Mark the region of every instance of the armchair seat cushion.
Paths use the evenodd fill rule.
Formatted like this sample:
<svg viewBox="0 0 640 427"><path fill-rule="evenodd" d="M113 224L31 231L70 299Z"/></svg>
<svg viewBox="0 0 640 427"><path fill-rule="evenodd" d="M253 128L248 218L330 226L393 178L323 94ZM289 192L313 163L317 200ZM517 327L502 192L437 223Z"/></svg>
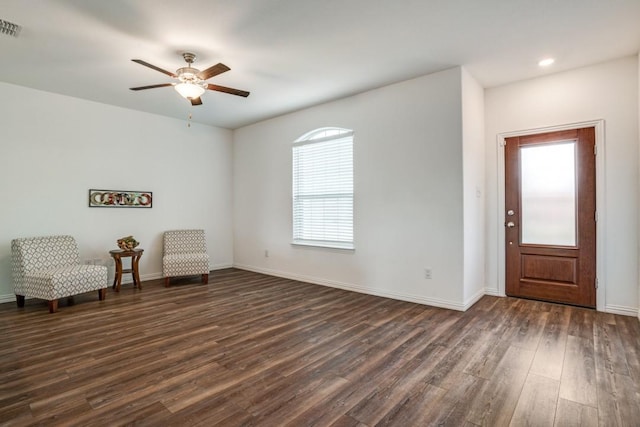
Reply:
<svg viewBox="0 0 640 427"><path fill-rule="evenodd" d="M172 277L199 274L209 274L209 257L207 253L177 253L175 254L168 254L163 257L163 267L164 275Z"/></svg>
<svg viewBox="0 0 640 427"><path fill-rule="evenodd" d="M25 275L25 284L26 294L33 297L51 300L79 294L100 289L105 287L106 279L108 272L106 266L90 265L74 265L72 266L65 266L30 272Z"/></svg>

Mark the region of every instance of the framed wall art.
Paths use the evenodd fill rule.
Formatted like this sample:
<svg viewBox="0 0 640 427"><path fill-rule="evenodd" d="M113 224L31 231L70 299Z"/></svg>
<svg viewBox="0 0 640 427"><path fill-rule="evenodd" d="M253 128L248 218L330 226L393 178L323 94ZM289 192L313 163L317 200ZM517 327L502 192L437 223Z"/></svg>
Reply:
<svg viewBox="0 0 640 427"><path fill-rule="evenodd" d="M152 208L153 197L151 191L132 191L89 189L89 207L112 207L135 208Z"/></svg>

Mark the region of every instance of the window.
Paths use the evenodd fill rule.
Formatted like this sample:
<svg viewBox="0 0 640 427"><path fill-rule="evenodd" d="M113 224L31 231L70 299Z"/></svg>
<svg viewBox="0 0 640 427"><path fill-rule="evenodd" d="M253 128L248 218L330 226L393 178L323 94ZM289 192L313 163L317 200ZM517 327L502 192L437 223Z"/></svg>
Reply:
<svg viewBox="0 0 640 427"><path fill-rule="evenodd" d="M339 128L322 128L310 132L295 141L292 149L293 155L293 244L349 249L353 248L353 131Z"/></svg>

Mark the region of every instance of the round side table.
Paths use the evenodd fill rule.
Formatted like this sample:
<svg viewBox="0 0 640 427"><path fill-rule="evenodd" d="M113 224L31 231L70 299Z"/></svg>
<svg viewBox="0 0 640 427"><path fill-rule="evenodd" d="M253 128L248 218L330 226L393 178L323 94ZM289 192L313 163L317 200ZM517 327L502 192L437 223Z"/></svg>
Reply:
<svg viewBox="0 0 640 427"><path fill-rule="evenodd" d="M120 291L123 273L131 273L133 278L134 288L142 289L139 274L138 264L140 259L143 254L144 250L135 248L135 249L127 251L118 249L109 251L110 254L115 262L115 275L113 284L113 288L116 292ZM131 256L131 268L129 269L123 270L122 265L122 258L126 258Z"/></svg>

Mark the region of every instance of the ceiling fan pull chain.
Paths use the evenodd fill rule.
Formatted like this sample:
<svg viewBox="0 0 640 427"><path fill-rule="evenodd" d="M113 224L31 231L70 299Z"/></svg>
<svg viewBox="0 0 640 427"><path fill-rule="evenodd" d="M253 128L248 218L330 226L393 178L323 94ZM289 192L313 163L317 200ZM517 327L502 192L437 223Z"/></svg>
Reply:
<svg viewBox="0 0 640 427"><path fill-rule="evenodd" d="M192 113L193 112L189 111L187 123L187 127L191 128Z"/></svg>

